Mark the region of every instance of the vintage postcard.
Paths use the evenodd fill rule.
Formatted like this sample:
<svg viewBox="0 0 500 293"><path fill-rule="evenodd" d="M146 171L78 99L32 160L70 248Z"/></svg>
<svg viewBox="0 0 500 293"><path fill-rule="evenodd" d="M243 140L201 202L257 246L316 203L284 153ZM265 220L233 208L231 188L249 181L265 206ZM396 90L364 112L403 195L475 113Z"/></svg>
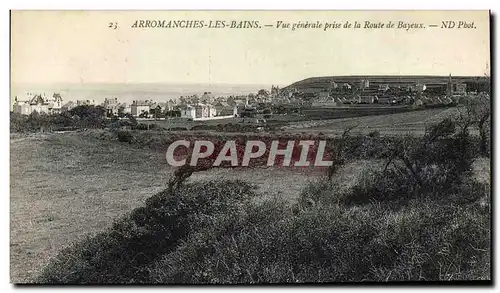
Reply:
<svg viewBox="0 0 500 293"><path fill-rule="evenodd" d="M11 11L10 180L10 282L20 284L297 284L472 282L491 285L491 155L490 11L22 11Z"/></svg>

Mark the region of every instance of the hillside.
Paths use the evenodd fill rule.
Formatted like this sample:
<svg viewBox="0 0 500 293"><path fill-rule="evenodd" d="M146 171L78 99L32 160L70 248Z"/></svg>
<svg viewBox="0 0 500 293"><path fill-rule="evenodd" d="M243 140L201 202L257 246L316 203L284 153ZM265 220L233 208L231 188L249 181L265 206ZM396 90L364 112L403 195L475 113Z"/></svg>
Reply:
<svg viewBox="0 0 500 293"><path fill-rule="evenodd" d="M402 76L390 75L353 75L351 76L331 76L313 77L298 81L282 89L283 91L294 89L301 91L311 91L318 92L329 88L332 82L341 83L357 84L364 79L368 79L370 83L370 86L378 86L379 84L406 85L418 83L429 84L446 84L450 76L403 75ZM466 83L468 87L475 87L479 85L486 85L489 81L488 77L480 76L452 76L453 82L462 83Z"/></svg>

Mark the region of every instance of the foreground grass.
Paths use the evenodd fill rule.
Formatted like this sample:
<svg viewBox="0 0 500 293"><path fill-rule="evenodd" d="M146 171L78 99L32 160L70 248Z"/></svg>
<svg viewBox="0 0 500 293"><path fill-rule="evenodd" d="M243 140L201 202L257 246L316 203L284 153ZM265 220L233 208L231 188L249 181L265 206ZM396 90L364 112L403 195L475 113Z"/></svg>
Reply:
<svg viewBox="0 0 500 293"><path fill-rule="evenodd" d="M107 131L89 131L85 132L58 134L39 134L11 136L10 171L10 264L11 281L15 283L32 282L46 264L64 247L83 238L100 232L109 227L113 220L144 204L145 200L166 188L166 179L174 171L165 163L165 151L118 142L115 138L102 137ZM221 179L242 179L249 182L256 182L259 187L258 192L274 196L280 193L285 195L291 201L296 201L302 186L314 177L323 174L297 173L285 168L247 169L217 169L210 172L195 174L190 178L192 182ZM351 177L371 161L354 162L346 171L345 177Z"/></svg>
<svg viewBox="0 0 500 293"><path fill-rule="evenodd" d="M350 188L341 187L334 181L324 180L310 184L304 188L297 202L292 204L280 198L260 198L252 186L242 181L208 181L184 185L178 188L161 192L149 199L144 207L138 208L119 220L108 230L64 249L43 271L37 281L43 283L185 283L189 284L222 283L287 283L419 281L490 280L490 230L489 181L475 179L473 171L475 156L468 132L450 120L445 120L427 130L422 138L409 137L387 145L387 164L382 168L367 168Z"/></svg>
<svg viewBox="0 0 500 293"><path fill-rule="evenodd" d="M221 181L206 177L204 182L191 183L172 191L162 191L147 200L145 205L116 220L113 226L95 236L90 236L63 249L44 269L35 282L42 283L249 283L382 281L427 280L490 280L490 235L489 178L471 172L474 168L487 170L487 164L475 162L470 141L448 121L429 131L422 139L409 138L388 146L388 156L397 155L389 168L374 164L352 180L319 181L306 186L296 202L280 198L263 196L246 182L230 180ZM130 166L129 172L137 170L137 166ZM60 154L49 151L49 157ZM434 136L447 139L435 140ZM82 158L90 157L87 152ZM335 177L342 178L342 172Z"/></svg>
<svg viewBox="0 0 500 293"><path fill-rule="evenodd" d="M153 196L145 205L117 221L109 230L65 249L45 269L37 281L43 283L285 283L428 280L490 280L490 247L489 206L481 203L480 199L487 195L487 189L465 204L461 199L424 197L412 198L407 203L376 201L353 205L344 200L351 193L339 193L335 185L325 181L311 184L303 193L298 204L292 205L278 198L255 201L256 195L252 186L240 181L213 181L187 185L172 193L165 191Z"/></svg>

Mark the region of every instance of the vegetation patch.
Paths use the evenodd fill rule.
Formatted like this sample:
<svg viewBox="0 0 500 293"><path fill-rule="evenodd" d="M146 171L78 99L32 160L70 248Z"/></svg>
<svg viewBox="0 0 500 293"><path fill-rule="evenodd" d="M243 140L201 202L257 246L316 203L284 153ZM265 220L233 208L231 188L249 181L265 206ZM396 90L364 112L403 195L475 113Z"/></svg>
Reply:
<svg viewBox="0 0 500 293"><path fill-rule="evenodd" d="M280 198L259 197L251 185L241 181L211 181L202 183L182 184L151 197L144 206L115 222L110 229L64 249L45 269L37 281L43 283L181 283L185 284L226 283L302 283L321 282L490 280L490 226L489 185L475 180L470 171L474 158L469 149L467 130L451 121L444 121L428 130L424 138L408 138L404 144L387 145L386 163L380 168L371 168L351 189L340 189L328 176L305 187L298 201L294 204Z"/></svg>

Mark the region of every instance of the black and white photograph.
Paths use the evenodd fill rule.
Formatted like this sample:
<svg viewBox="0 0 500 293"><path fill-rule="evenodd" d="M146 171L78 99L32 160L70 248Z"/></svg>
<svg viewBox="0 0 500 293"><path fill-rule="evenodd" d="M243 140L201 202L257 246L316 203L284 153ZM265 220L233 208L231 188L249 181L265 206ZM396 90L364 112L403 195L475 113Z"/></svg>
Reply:
<svg viewBox="0 0 500 293"><path fill-rule="evenodd" d="M492 113L491 15L489 10L61 10L10 10L10 184L10 271L11 284L77 285L144 284L167 285L378 284L492 284Z"/></svg>

